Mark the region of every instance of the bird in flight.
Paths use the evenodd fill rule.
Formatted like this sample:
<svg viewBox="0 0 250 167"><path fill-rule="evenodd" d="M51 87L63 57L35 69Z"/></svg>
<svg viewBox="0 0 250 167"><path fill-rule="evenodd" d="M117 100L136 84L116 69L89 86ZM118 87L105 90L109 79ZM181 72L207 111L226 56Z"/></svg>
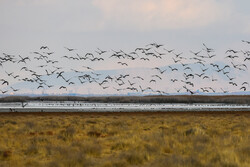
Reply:
<svg viewBox="0 0 250 167"><path fill-rule="evenodd" d="M76 49L66 47L63 47L69 51L73 51L78 49Z"/></svg>
<svg viewBox="0 0 250 167"><path fill-rule="evenodd" d="M205 50L207 53L214 52L214 49L210 48L208 48L203 42L203 46L205 47Z"/></svg>
<svg viewBox="0 0 250 167"><path fill-rule="evenodd" d="M42 46L41 45L40 50L44 49L48 49L49 50L48 46Z"/></svg>
<svg viewBox="0 0 250 167"><path fill-rule="evenodd" d="M2 93L3 94L7 93L8 91L9 90L2 91L4 90L0 90Z"/></svg>
<svg viewBox="0 0 250 167"><path fill-rule="evenodd" d="M15 92L20 90L18 89L14 89L13 87L9 87Z"/></svg>
<svg viewBox="0 0 250 167"><path fill-rule="evenodd" d="M250 44L250 41L242 40L242 42L249 44Z"/></svg>
<svg viewBox="0 0 250 167"><path fill-rule="evenodd" d="M129 65L126 63L120 62L116 62L119 64L127 66Z"/></svg>
<svg viewBox="0 0 250 167"><path fill-rule="evenodd" d="M223 93L227 93L229 92L221 88L221 89Z"/></svg>
<svg viewBox="0 0 250 167"><path fill-rule="evenodd" d="M97 47L98 51L94 51L100 55L107 52L107 51L102 50L98 48Z"/></svg>
<svg viewBox="0 0 250 167"><path fill-rule="evenodd" d="M94 71L91 67L85 66L81 66L83 67L90 70Z"/></svg>
<svg viewBox="0 0 250 167"><path fill-rule="evenodd" d="M168 50L164 48L164 50L165 50L169 53L173 52L174 50L175 49Z"/></svg>
<svg viewBox="0 0 250 167"><path fill-rule="evenodd" d="M66 90L68 89L64 86L60 86L59 89L66 89Z"/></svg>
<svg viewBox="0 0 250 167"><path fill-rule="evenodd" d="M202 50L197 52L189 51L192 53L197 56Z"/></svg>
<svg viewBox="0 0 250 167"><path fill-rule="evenodd" d="M245 91L246 91L246 87L244 86L239 89Z"/></svg>
<svg viewBox="0 0 250 167"><path fill-rule="evenodd" d="M201 90L204 92L213 92L216 86L212 88L200 86L198 82L207 82L208 85L215 82L219 84L219 80L223 77L226 81L228 87L244 91L249 88L247 77L244 83L236 81L238 73L234 74L234 70L247 74L250 57L250 50L232 49L228 49L223 52L225 62L218 62L211 58L216 56L214 49L208 47L203 43L202 49L196 50L187 50L188 56L183 52L174 51L176 49L167 50L163 45L155 43L151 43L143 47L139 47L130 51L120 50L116 51L112 50L103 50L97 47L93 52L75 53L76 48L61 47L66 52L65 56L61 55L57 55L46 45L41 46L39 51L29 52L33 55L26 57L18 55L14 55L3 53L0 57L0 70L1 78L5 76L6 78L0 80L0 86L5 87L0 89L0 93L4 94L8 92L18 91L18 89L11 88L12 84L15 85L15 82L27 82L36 84L34 88L47 90L46 89L56 85L51 85L50 80L57 79L63 82L56 89L68 90L69 86L86 83L98 83L104 89L120 86L117 91L125 90L130 91L137 91L137 89L142 91L149 90L153 93L165 94L156 84L154 89L142 89L145 83L157 83L165 86L165 89L169 83L173 84L178 83L182 90L189 92L193 94L197 92L194 90ZM158 64L154 60L165 63L152 69L148 74L146 69L142 75L140 71L134 70L124 75L124 70L120 73L105 73L95 70L100 63L108 64L111 66L115 64L121 66L125 67L129 65L136 65L136 63L146 63L148 70ZM16 71L9 73L8 65L14 63L17 65L20 73ZM246 44L250 44L250 41L241 40ZM52 66L61 63L61 67ZM111 62L105 62L109 57ZM147 73L147 77L141 77ZM174 75L180 76L177 79ZM216 75L216 79L212 76ZM168 83L164 83L167 79ZM192 86L192 90L188 88ZM58 57L62 59L55 59ZM236 76L232 78L229 76ZM116 85L111 85L113 83Z"/></svg>
<svg viewBox="0 0 250 167"><path fill-rule="evenodd" d="M3 79L1 79L2 82L3 80L2 85L7 84L5 85L9 85L9 82Z"/></svg>

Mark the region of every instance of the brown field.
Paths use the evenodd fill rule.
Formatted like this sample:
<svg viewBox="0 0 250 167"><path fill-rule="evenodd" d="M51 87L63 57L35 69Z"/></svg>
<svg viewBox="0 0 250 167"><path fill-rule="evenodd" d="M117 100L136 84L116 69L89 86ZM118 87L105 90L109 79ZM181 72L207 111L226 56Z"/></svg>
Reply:
<svg viewBox="0 0 250 167"><path fill-rule="evenodd" d="M132 166L177 167L181 166L190 167L204 166L211 167L250 167L250 112L220 112L214 113L210 112L202 113L195 112L171 113L155 113L149 112L147 113L0 113L0 166L38 166L59 167L64 166L71 167L76 166L121 167Z"/></svg>

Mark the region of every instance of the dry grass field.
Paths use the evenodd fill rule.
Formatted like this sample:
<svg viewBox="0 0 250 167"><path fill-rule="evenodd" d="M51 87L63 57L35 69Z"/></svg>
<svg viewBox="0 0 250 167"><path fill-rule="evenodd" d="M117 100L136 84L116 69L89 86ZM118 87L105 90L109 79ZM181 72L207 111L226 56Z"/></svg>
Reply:
<svg viewBox="0 0 250 167"><path fill-rule="evenodd" d="M230 113L197 113L191 112L189 113L7 113L0 113L0 166L31 166L37 167L41 166L56 167L66 166L71 167L77 166L120 167L132 166L177 167L181 166L190 167L206 166L209 167L250 167L250 112Z"/></svg>

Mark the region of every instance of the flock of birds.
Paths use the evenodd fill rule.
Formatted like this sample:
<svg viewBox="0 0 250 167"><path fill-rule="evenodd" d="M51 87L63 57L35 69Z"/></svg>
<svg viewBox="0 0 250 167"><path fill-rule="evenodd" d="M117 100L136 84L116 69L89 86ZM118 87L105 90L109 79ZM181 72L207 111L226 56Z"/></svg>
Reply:
<svg viewBox="0 0 250 167"><path fill-rule="evenodd" d="M199 92L210 93L221 92L225 93L229 92L224 84L217 90L212 86L222 78L227 81L227 86L231 86L240 91L247 91L249 87L248 77L244 82L239 82L235 71L248 73L248 66L250 58L250 50L240 50L230 49L226 50L224 57L225 63L216 63L216 55L215 50L203 44L202 49L195 51L190 50L189 55L179 52L174 49L170 49L161 44L151 43L143 47L139 47L130 52L126 52L122 50L104 50L97 48L96 51L81 54L78 49L65 47L64 48L66 55L59 56L47 46L41 46L38 51L30 52L30 56L25 56L2 53L0 60L0 94L15 94L24 88L18 87L15 83L29 83L35 86L36 90L58 89L61 91L67 91L72 85L97 84L101 90L112 90L116 92L126 92L160 94L168 94L167 88L163 90L158 88L157 84L164 84L167 79L170 82L176 93L187 92L190 94L196 94L198 89ZM165 61L167 65L150 67L152 74L144 74L148 77L138 75L135 73L109 74L105 74L95 69L98 63L102 63L106 61L111 61L111 66L115 64L124 67L128 68L131 62L143 63L144 62L153 62L156 60ZM202 87L199 85L203 82L209 83L211 86ZM243 43L250 47L250 41L241 40ZM51 84L50 80L57 80L57 84ZM16 67L20 70L12 69L8 68L12 66ZM175 77L170 77L170 73L175 73Z"/></svg>

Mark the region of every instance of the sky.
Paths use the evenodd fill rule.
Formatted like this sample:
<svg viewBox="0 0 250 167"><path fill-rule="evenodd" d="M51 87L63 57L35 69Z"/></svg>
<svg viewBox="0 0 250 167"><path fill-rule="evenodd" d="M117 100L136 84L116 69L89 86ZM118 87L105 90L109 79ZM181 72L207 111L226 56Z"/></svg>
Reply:
<svg viewBox="0 0 250 167"><path fill-rule="evenodd" d="M191 50L199 51L203 47L203 43L215 49L218 55L218 60L224 60L224 56L225 50L233 48L238 49L246 49L241 40L246 40L250 41L250 1L246 0L159 0L70 0L0 0L0 53L5 53L26 56L30 56L30 52L38 51L41 46L47 46L57 54L56 58L59 58L67 53L64 47L76 48L79 53L95 52L97 48L110 51L121 49L128 52L133 51L136 47L141 47L154 42L164 45L165 48L173 48L177 51L187 53ZM110 61L94 65L96 70L110 70L121 68L116 64L110 65ZM130 68L149 66L153 64L156 66L164 66L164 62L160 61L151 62L147 64L135 63L131 63ZM4 71L20 71L20 66L13 64L1 70L0 78L5 78ZM63 65L68 63L65 61ZM77 62L73 62L78 66ZM2 85L1 89L5 89Z"/></svg>
<svg viewBox="0 0 250 167"><path fill-rule="evenodd" d="M126 49L133 48L153 42L157 42L161 43L182 49L191 48L199 48L204 41L212 47L221 48L225 46L229 47L237 45L243 39L249 39L250 35L250 13L249 8L250 2L246 0L177 0L90 0L83 1L79 0L10 0L0 0L0 37L1 51L16 52L31 50L39 47L42 45L47 45L57 50L64 46L81 48L85 50L92 50L97 47L110 48L121 48Z"/></svg>

